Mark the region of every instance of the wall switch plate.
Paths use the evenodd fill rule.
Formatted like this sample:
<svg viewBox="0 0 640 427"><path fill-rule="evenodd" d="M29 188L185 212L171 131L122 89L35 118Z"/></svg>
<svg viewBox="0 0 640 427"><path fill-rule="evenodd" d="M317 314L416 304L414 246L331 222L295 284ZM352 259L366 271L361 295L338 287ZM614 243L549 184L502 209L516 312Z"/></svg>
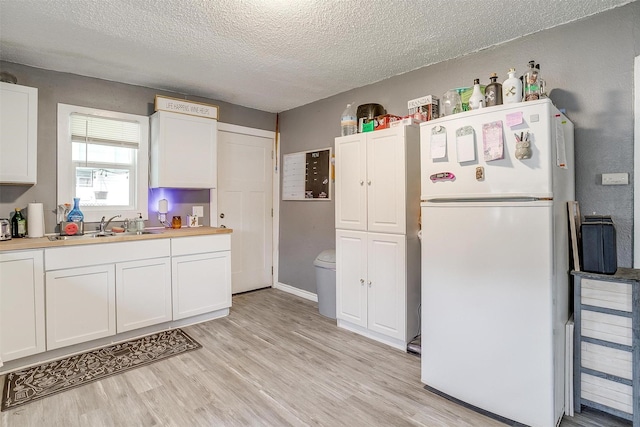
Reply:
<svg viewBox="0 0 640 427"><path fill-rule="evenodd" d="M201 218L204 216L204 211L203 206L193 206L192 209L192 213L193 215L198 217Z"/></svg>
<svg viewBox="0 0 640 427"><path fill-rule="evenodd" d="M602 173L602 185L629 185L629 173Z"/></svg>

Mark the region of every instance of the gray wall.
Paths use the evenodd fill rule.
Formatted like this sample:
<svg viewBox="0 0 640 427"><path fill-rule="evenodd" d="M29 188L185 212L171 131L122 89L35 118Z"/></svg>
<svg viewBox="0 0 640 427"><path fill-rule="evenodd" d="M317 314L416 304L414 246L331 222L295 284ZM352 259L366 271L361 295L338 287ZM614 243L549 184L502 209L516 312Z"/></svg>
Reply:
<svg viewBox="0 0 640 427"><path fill-rule="evenodd" d="M576 195L583 213L612 214L617 228L619 266L628 267L632 266L633 185L604 187L599 184L602 172L628 172L633 182L633 58L640 53L640 1L628 5L576 22L538 33L480 52L420 69L285 112L280 114L281 154L329 146L333 146L334 138L340 134L339 117L348 102L353 102L357 105L372 102L381 103L391 114L404 115L407 111L407 100L428 94L440 96L450 88L471 85L477 76L486 85L490 72L498 72L500 82L505 79L507 70L513 66L521 73L532 58L541 64L542 75L551 90L550 97L558 108L565 108L568 116L575 123L576 163ZM297 202L281 201L279 282L315 293L314 258L322 250L335 247L334 203Z"/></svg>
<svg viewBox="0 0 640 427"><path fill-rule="evenodd" d="M45 229L47 233L54 231L55 223L56 191L56 160L57 104L62 103L142 115L151 115L154 111L154 100L156 94L214 104L219 106L219 121L244 126L271 131L275 131L276 115L215 100L168 92L154 89L40 69L17 64L0 61L0 71L6 71L16 76L19 84L38 88L38 153L37 186L0 185L0 218L8 218L15 207L26 208L27 204L34 201L43 202L45 209ZM180 190L172 192L172 213L184 216L191 211L191 206L197 204L205 206L205 222L209 222L209 190ZM159 225L156 215L150 212L149 226ZM150 191L149 200L160 198Z"/></svg>

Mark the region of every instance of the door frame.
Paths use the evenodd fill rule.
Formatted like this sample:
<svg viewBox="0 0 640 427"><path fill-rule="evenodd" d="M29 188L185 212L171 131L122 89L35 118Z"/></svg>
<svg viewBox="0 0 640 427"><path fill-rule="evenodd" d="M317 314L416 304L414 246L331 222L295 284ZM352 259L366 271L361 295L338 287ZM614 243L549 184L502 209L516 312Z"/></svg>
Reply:
<svg viewBox="0 0 640 427"><path fill-rule="evenodd" d="M640 55L635 57L634 64L634 137L634 198L633 221L634 236L633 251L633 264L635 268L640 268L640 193L637 191L640 191Z"/></svg>
<svg viewBox="0 0 640 427"><path fill-rule="evenodd" d="M271 287L278 283L278 271L279 259L278 255L279 241L279 198L280 194L279 179L279 173L277 161L279 154L280 147L276 143L276 132L219 122L218 125L218 131L228 132L260 137L270 138L272 141L272 203L273 210L272 225L272 257L273 271L271 283ZM217 188L210 189L210 207L211 227L217 227L218 213ZM278 140L280 139L278 133Z"/></svg>

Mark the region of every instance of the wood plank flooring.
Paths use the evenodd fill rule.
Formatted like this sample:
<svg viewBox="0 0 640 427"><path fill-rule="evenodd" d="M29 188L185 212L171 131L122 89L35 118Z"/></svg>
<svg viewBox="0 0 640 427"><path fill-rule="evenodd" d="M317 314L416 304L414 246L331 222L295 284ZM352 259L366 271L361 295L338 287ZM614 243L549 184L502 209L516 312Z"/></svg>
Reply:
<svg viewBox="0 0 640 427"><path fill-rule="evenodd" d="M0 417L2 427L43 426L359 426L426 426L430 427L471 426L505 426L500 423L424 390L420 381L420 361L418 357L396 350L336 327L336 322L318 315L317 304L274 289L268 289L235 296L229 317L184 328L203 348L115 376L2 413ZM622 427L631 423L589 409L573 418L564 417L561 427Z"/></svg>

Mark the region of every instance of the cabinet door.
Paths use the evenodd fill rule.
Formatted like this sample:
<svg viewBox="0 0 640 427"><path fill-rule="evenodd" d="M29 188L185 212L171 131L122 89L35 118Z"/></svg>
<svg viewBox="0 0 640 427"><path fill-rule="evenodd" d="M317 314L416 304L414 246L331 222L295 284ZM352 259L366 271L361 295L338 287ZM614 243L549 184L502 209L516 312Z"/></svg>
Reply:
<svg viewBox="0 0 640 427"><path fill-rule="evenodd" d="M37 152L38 92L36 88L0 82L0 183L36 184L37 172Z"/></svg>
<svg viewBox="0 0 640 427"><path fill-rule="evenodd" d="M152 116L151 139L151 187L192 188L216 188L217 180L217 120L163 111L159 111Z"/></svg>
<svg viewBox="0 0 640 427"><path fill-rule="evenodd" d="M231 307L231 260L229 251L222 251L195 255L176 256L172 258L172 271L173 321L188 317Z"/></svg>
<svg viewBox="0 0 640 427"><path fill-rule="evenodd" d="M46 308L47 350L55 349L112 335L116 333L115 306L115 281L114 264L97 266L50 271L46 272Z"/></svg>
<svg viewBox="0 0 640 427"><path fill-rule="evenodd" d="M405 145L404 128L399 128L367 133L367 205L368 231L405 234L406 230L406 220Z"/></svg>
<svg viewBox="0 0 640 427"><path fill-rule="evenodd" d="M337 318L367 328L367 232L336 230L336 237L336 310Z"/></svg>
<svg viewBox="0 0 640 427"><path fill-rule="evenodd" d="M5 362L45 351L44 294L43 251L21 251L9 253L0 253L0 359Z"/></svg>
<svg viewBox="0 0 640 427"><path fill-rule="evenodd" d="M162 258L128 262L116 264L116 294L117 306L116 331L120 333L172 320L171 285L171 265L170 258Z"/></svg>
<svg viewBox="0 0 640 427"><path fill-rule="evenodd" d="M362 230L367 230L366 157L367 147L365 143L366 134L356 134L335 139L336 151L336 179L335 183L336 207L335 223L337 229Z"/></svg>
<svg viewBox="0 0 640 427"><path fill-rule="evenodd" d="M367 264L368 278L368 329L398 339L405 339L406 332L406 247L404 235L392 235L368 233L368 260Z"/></svg>

